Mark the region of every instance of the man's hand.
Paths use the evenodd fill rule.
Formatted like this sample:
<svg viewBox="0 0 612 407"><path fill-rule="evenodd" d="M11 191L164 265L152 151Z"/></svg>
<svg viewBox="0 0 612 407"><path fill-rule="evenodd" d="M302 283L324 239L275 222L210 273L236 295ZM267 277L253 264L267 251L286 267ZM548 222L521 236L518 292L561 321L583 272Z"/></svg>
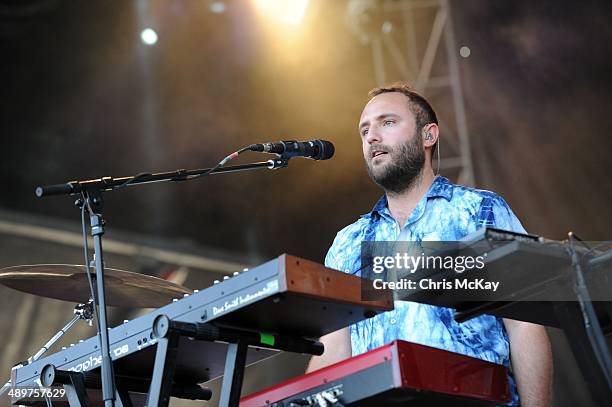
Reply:
<svg viewBox="0 0 612 407"><path fill-rule="evenodd" d="M329 365L346 359L350 357L352 352L350 340L350 336L348 328L344 328L319 338L321 342L324 344L325 348L324 354L320 356L313 356L310 361L306 370L307 373L314 371Z"/></svg>
<svg viewBox="0 0 612 407"><path fill-rule="evenodd" d="M509 337L511 361L522 407L550 407L552 400L551 393L553 368L551 346L546 330L543 326L525 322L508 319L504 319L504 324Z"/></svg>

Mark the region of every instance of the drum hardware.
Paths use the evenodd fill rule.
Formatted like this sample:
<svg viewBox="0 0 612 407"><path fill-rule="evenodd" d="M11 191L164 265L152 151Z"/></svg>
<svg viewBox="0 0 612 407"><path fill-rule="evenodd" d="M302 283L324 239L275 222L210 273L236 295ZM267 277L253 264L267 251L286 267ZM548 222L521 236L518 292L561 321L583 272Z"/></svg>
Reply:
<svg viewBox="0 0 612 407"><path fill-rule="evenodd" d="M17 364L16 367L21 367L30 364L35 361L36 361L46 352L79 320L87 321L88 325L92 327L93 321L93 300L90 299L86 304L77 304L74 308L74 317L52 337L48 340L42 348L27 360ZM0 397L1 397L8 392L11 386L11 379L0 389Z"/></svg>

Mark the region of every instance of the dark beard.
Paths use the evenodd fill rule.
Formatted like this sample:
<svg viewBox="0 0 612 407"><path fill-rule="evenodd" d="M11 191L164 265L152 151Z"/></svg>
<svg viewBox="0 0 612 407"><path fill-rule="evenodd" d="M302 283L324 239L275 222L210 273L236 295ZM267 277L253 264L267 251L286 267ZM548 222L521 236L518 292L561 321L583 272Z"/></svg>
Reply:
<svg viewBox="0 0 612 407"><path fill-rule="evenodd" d="M373 181L387 192L396 193L400 193L411 188L420 175L424 165L425 159L425 154L422 141L419 137L415 136L413 140L407 142L400 147L390 151L391 161L383 166L385 167L375 175L372 169L370 160L366 164L369 174Z"/></svg>

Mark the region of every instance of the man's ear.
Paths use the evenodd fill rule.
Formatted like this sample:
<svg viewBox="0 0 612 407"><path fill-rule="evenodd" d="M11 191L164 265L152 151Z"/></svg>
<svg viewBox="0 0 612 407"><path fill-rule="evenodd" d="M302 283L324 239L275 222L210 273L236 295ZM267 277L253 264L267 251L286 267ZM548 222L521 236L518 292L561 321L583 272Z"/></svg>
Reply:
<svg viewBox="0 0 612 407"><path fill-rule="evenodd" d="M423 143L424 147L431 147L437 143L439 134L439 129L438 125L434 123L431 123L424 126L422 132L423 139Z"/></svg>

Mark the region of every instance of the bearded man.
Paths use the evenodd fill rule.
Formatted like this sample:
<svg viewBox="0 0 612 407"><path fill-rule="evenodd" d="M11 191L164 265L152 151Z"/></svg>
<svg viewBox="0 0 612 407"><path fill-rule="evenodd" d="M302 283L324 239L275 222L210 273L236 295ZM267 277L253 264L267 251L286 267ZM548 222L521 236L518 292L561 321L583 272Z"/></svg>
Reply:
<svg viewBox="0 0 612 407"><path fill-rule="evenodd" d="M436 114L426 99L402 83L373 90L360 118L359 127L363 152L369 175L385 192L372 210L338 233L326 257L326 267L357 274L360 267L360 246L362 241L455 241L480 228L487 226L524 233L524 228L504 200L495 193L452 184L446 178L433 175L432 158L438 142L439 130ZM404 301L395 301L395 309L325 336L321 340L325 346L325 354L312 358L308 367L311 371L379 347L397 339L414 342L490 361L510 368L509 382L513 395L512 405L533 406L549 406L551 402L552 360L549 340L544 327L529 323L483 315L460 324L455 321L451 309Z"/></svg>

